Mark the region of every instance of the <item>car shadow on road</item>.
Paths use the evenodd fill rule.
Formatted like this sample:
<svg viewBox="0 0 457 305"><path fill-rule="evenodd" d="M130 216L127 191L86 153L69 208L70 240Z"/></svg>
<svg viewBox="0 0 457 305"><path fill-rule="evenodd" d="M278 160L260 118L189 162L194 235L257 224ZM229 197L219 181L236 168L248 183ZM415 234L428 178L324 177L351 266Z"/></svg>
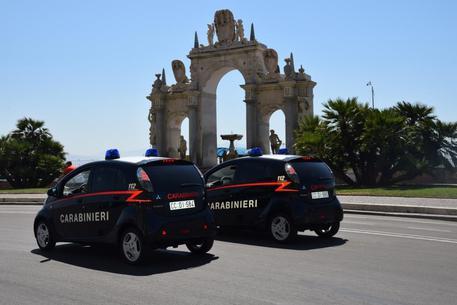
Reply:
<svg viewBox="0 0 457 305"><path fill-rule="evenodd" d="M227 242L258 246L294 250L310 250L344 245L348 240L337 237L325 238L320 238L316 236L302 235L298 235L295 240L289 243L283 244L273 241L269 235L260 231L246 230L233 230L235 229L221 232L216 236L216 240Z"/></svg>
<svg viewBox="0 0 457 305"><path fill-rule="evenodd" d="M37 249L32 250L31 253L44 257L39 263L46 263L50 261L56 261L84 268L114 273L138 276L145 276L170 272L198 267L209 263L214 260L218 259L218 257L210 254L198 255L193 255L189 252L173 250L158 250L150 251L142 264L135 266L126 264L121 258L116 247L106 246L85 246L71 243L67 244L57 245L54 250L47 252Z"/></svg>

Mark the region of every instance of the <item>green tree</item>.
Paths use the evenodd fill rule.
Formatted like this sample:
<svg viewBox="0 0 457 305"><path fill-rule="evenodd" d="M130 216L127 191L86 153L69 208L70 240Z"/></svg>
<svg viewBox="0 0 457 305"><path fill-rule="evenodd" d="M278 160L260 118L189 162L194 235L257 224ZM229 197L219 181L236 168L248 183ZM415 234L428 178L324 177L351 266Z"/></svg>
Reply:
<svg viewBox="0 0 457 305"><path fill-rule="evenodd" d="M5 177L10 184L15 188L36 187L44 187L50 184L54 179L60 175L65 156L62 145L58 142L54 141L48 129L44 127L44 122L34 120L30 118L23 118L18 121L16 128L9 134L0 138L0 174Z"/></svg>
<svg viewBox="0 0 457 305"><path fill-rule="evenodd" d="M335 173L339 177L349 184L373 186L378 185L387 185L413 178L437 166L442 165L449 167L455 167L457 159L457 123L443 123L433 115L433 108L418 104L402 102L391 108L382 110L368 108L367 104L360 104L355 97L347 100L338 99L329 101L325 104L322 118L316 117L307 117L302 120L296 133L296 148L299 153L316 155L328 163ZM355 180L347 173L352 172Z"/></svg>

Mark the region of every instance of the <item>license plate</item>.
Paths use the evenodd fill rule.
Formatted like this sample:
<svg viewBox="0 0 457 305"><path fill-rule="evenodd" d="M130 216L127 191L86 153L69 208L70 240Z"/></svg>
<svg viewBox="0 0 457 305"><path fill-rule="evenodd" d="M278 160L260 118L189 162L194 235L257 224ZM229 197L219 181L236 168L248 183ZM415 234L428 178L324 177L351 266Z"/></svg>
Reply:
<svg viewBox="0 0 457 305"><path fill-rule="evenodd" d="M312 199L318 199L329 198L329 195L328 191L321 191L317 192L311 192L311 195Z"/></svg>
<svg viewBox="0 0 457 305"><path fill-rule="evenodd" d="M195 201L193 200L187 200L183 201L180 201L170 202L170 210L178 210L183 209L194 208L195 206Z"/></svg>

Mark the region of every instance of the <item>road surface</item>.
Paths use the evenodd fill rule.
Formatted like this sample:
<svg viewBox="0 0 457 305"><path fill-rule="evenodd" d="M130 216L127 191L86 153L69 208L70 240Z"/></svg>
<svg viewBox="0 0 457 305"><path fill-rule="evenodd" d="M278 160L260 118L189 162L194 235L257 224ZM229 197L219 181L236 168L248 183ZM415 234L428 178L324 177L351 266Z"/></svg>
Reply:
<svg viewBox="0 0 457 305"><path fill-rule="evenodd" d="M423 304L444 305L457 304L457 223L441 221L381 216L345 215L341 230L336 237L328 240L320 240L311 233L301 234L295 244L279 247L260 234L237 232L220 236L210 254L200 257L191 256L184 246L170 251L154 251L143 266L128 266L122 263L112 248L82 246L71 244L60 244L50 255L38 251L32 232L32 222L38 206L0 206L0 304L161 304L336 304L340 305L369 304Z"/></svg>

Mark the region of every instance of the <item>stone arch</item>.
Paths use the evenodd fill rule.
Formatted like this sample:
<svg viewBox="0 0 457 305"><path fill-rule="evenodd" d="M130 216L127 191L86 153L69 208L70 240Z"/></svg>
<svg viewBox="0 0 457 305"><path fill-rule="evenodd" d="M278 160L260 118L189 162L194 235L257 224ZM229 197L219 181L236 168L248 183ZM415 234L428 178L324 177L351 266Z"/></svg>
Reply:
<svg viewBox="0 0 457 305"><path fill-rule="evenodd" d="M246 84L246 77L244 71L238 67L234 65L221 65L221 66L213 68L212 66L211 70L207 72L207 76L205 77L206 81L203 81L202 92L204 92L210 94L216 94L217 88L219 83L224 76L230 72L236 70L243 76L245 82Z"/></svg>
<svg viewBox="0 0 457 305"><path fill-rule="evenodd" d="M288 150L293 154L293 137L300 118L313 113L313 89L316 84L302 67L296 71L292 53L285 60L286 64L281 75L279 68L278 55L276 51L257 41L252 24L249 39L244 36L244 28L242 20L237 20L228 9L215 12L214 23L208 24L207 39L209 44L200 44L196 33L193 47L187 56L190 60L190 80L186 75L185 64L179 60L173 60L172 67L176 83L170 86L166 84L165 71L156 75L152 90L147 99L151 101L150 120L151 125L150 134L151 145L155 145L164 156L176 156L180 127L176 126L176 119L180 124L186 116L189 118L190 148L195 147L190 151L191 159L204 169L216 164L217 129L216 114L216 92L217 86L224 75L233 70L238 70L245 80L241 86L245 91L246 123L246 141L248 147L259 146L267 152L269 147L269 118L275 110L282 109L286 119L286 141ZM213 40L215 33L219 41Z"/></svg>

